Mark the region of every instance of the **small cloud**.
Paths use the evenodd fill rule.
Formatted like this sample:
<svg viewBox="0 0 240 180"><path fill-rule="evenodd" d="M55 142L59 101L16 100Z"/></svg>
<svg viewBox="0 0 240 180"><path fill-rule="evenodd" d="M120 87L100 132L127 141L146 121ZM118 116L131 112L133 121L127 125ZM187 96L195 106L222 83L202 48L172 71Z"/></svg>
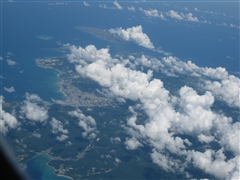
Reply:
<svg viewBox="0 0 240 180"><path fill-rule="evenodd" d="M115 158L115 161L118 165L121 161L121 160L117 158Z"/></svg>
<svg viewBox="0 0 240 180"><path fill-rule="evenodd" d="M189 21L193 22L197 22L199 21L197 17L193 17L193 14L191 13L189 13L185 15L182 13L178 14L180 13L173 11L175 10L171 10L167 12L166 15L174 19Z"/></svg>
<svg viewBox="0 0 240 180"><path fill-rule="evenodd" d="M0 132L4 134L5 134L9 131L9 127L10 129L14 129L17 128L20 124L14 116L14 115L11 114L7 112L4 111L6 110L3 110L2 106L4 102L4 97L0 95L0 110L1 114L0 119Z"/></svg>
<svg viewBox="0 0 240 180"><path fill-rule="evenodd" d="M102 5L101 3L99 6L100 8L109 9L117 9L114 7L109 7L105 4Z"/></svg>
<svg viewBox="0 0 240 180"><path fill-rule="evenodd" d="M84 3L83 1L84 6L90 6L90 4L89 4L84 1Z"/></svg>
<svg viewBox="0 0 240 180"><path fill-rule="evenodd" d="M122 10L123 9L121 5L116 1L113 2L113 3L116 7L117 9Z"/></svg>
<svg viewBox="0 0 240 180"><path fill-rule="evenodd" d="M61 2L56 2L55 5L67 5L67 3Z"/></svg>
<svg viewBox="0 0 240 180"><path fill-rule="evenodd" d="M129 139L127 137L127 140L125 142L126 148L129 150L134 150L138 148L140 146L142 146L142 144L134 137Z"/></svg>
<svg viewBox="0 0 240 180"><path fill-rule="evenodd" d="M37 138L41 138L41 134L40 134L35 131L33 131L35 132L31 135Z"/></svg>
<svg viewBox="0 0 240 180"><path fill-rule="evenodd" d="M9 57L13 56L15 55L11 52L7 52L5 57L7 58L11 58Z"/></svg>
<svg viewBox="0 0 240 180"><path fill-rule="evenodd" d="M74 117L75 117L79 119L79 123L78 125L85 131L82 133L83 137L85 137L89 139L93 139L96 138L96 121L90 116L86 116L83 114L81 110L77 109L75 111L71 111L67 113L71 116Z"/></svg>
<svg viewBox="0 0 240 180"><path fill-rule="evenodd" d="M15 90L13 86L12 86L9 88L4 87L4 90L10 93L15 92Z"/></svg>
<svg viewBox="0 0 240 180"><path fill-rule="evenodd" d="M234 60L234 58L229 56L226 56L227 60L228 59Z"/></svg>
<svg viewBox="0 0 240 180"><path fill-rule="evenodd" d="M173 11L175 10L170 10L170 11L166 13L166 15L172 18L180 20L183 20L183 17L179 14L178 13L178 12Z"/></svg>
<svg viewBox="0 0 240 180"><path fill-rule="evenodd" d="M63 127L62 122L54 118L53 117L51 122L50 120L50 125L51 123L52 128L51 132L55 134L60 132L64 134L67 134L68 132L68 130L67 129L63 129Z"/></svg>
<svg viewBox="0 0 240 180"><path fill-rule="evenodd" d="M7 55L12 56L13 56L15 55L11 52L7 52Z"/></svg>
<svg viewBox="0 0 240 180"><path fill-rule="evenodd" d="M126 8L130 11L135 11L135 7L131 6L133 7L128 7Z"/></svg>
<svg viewBox="0 0 240 180"><path fill-rule="evenodd" d="M195 7L194 10L197 11L198 11L198 8Z"/></svg>
<svg viewBox="0 0 240 180"><path fill-rule="evenodd" d="M151 17L157 17L162 19L165 20L165 19L162 13L159 13L158 10L155 9L145 10L140 7L139 10L143 12L146 16Z"/></svg>
<svg viewBox="0 0 240 180"><path fill-rule="evenodd" d="M70 146L74 144L70 141L69 140L66 144L66 146Z"/></svg>
<svg viewBox="0 0 240 180"><path fill-rule="evenodd" d="M116 138L110 138L111 143L114 144L119 144L121 141L122 140L118 137L114 137Z"/></svg>
<svg viewBox="0 0 240 180"><path fill-rule="evenodd" d="M0 55L0 61L4 60L3 59Z"/></svg>
<svg viewBox="0 0 240 180"><path fill-rule="evenodd" d="M220 26L228 26L225 22L221 24L216 23L218 24L215 25Z"/></svg>
<svg viewBox="0 0 240 180"><path fill-rule="evenodd" d="M67 139L68 138L70 137L64 134L61 135L56 137L57 140L59 141L63 141Z"/></svg>
<svg viewBox="0 0 240 180"><path fill-rule="evenodd" d="M21 114L25 115L26 118L30 120L35 121L44 122L47 118L48 120L48 110L44 107L37 104L38 103L42 104L43 102L43 101L38 95L34 94L32 94L26 93L26 100L24 102L23 106L21 108Z"/></svg>
<svg viewBox="0 0 240 180"><path fill-rule="evenodd" d="M186 19L189 21L196 22L198 22L198 18L197 17L193 17L193 15L194 14L190 13L186 15Z"/></svg>
<svg viewBox="0 0 240 180"><path fill-rule="evenodd" d="M229 26L233 28L238 28L239 30L240 26L233 24L229 23L231 24Z"/></svg>
<svg viewBox="0 0 240 180"><path fill-rule="evenodd" d="M17 64L15 61L8 59L6 60L8 65L13 66Z"/></svg>

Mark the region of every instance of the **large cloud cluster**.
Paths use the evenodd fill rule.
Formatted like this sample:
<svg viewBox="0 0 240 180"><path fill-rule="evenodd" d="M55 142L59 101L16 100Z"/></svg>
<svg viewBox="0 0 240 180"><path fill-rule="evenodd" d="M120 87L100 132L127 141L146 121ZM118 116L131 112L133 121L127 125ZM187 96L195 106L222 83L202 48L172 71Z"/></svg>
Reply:
<svg viewBox="0 0 240 180"><path fill-rule="evenodd" d="M179 74L183 74L191 76L195 78L198 78L201 83L201 87L206 90L210 91L214 96L220 100L225 102L231 107L235 107L240 108L240 79L235 76L231 75L227 72L225 68L219 67L218 68L200 67L190 61L184 62L175 57L170 56L162 58L161 60L154 58L148 58L143 55L141 57L137 58L132 57L132 62L133 60L135 65L141 65L152 69L156 71L160 71L164 73L169 76L178 76Z"/></svg>
<svg viewBox="0 0 240 180"><path fill-rule="evenodd" d="M142 29L143 31L141 24L140 26L136 26L131 28L127 28L126 30L121 27L119 28L113 29L109 29L109 32L115 34L116 34L127 41L132 41L140 46L142 46L150 49L154 49L154 47L152 43L147 35L148 34L143 33Z"/></svg>
<svg viewBox="0 0 240 180"><path fill-rule="evenodd" d="M4 97L2 96L0 96L0 132L4 134L5 134L9 131L9 127L10 129L14 129L18 127L20 123L17 120L13 115L9 113L4 111L2 107L2 106L4 102Z"/></svg>
<svg viewBox="0 0 240 180"><path fill-rule="evenodd" d="M35 121L43 122L48 119L48 111L46 107L37 105L40 104L38 103L44 104L43 100L37 95L36 94L32 94L26 93L26 100L24 100L23 105L21 108L21 112L26 118L30 120Z"/></svg>
<svg viewBox="0 0 240 180"><path fill-rule="evenodd" d="M78 125L85 131L82 133L83 137L90 139L92 139L96 138L96 131L97 133L96 126L96 121L90 116L85 116L82 112L81 110L77 109L75 111L71 111L68 113L70 116L78 118L79 121Z"/></svg>
<svg viewBox="0 0 240 180"><path fill-rule="evenodd" d="M146 73L129 68L119 61L111 57L107 49L102 49L98 50L95 48L87 46L85 49L80 47L69 46L71 53L68 57L70 62L76 63L76 71L81 75L92 79L108 90L117 97L133 100L139 102L138 106L129 108L133 114L132 117L128 118L126 128L132 137L126 139L125 144L127 149L135 149L145 144L149 145L152 149L151 155L153 162L168 171L177 171L182 172L190 163L208 173L213 175L218 178L232 178L236 175L239 168L237 161L239 157L239 151L238 147L239 139L239 131L235 131L239 126L239 122L232 124L232 119L221 114L214 113L210 108L214 102L214 98L212 93L208 91L202 95L198 95L196 91L189 87L185 86L180 89L178 97L170 95L169 91L164 88L163 82L159 79L152 79L152 70ZM194 69L201 77L203 75L216 78L229 77L227 73L222 69L218 69L200 68L190 62L186 63L181 62L181 66L171 67L180 72L191 71L194 76ZM190 148L193 142L186 138L181 138L182 135L189 135L195 138L202 143L209 143L214 140L221 146L221 150L210 150L206 149L204 153ZM138 123L137 114L133 108L139 108L145 111L148 116L148 120L141 124ZM172 63L165 58L165 62L159 64L155 64L149 60L143 61L148 65L157 65L160 69ZM224 154L226 150L230 151L234 154L233 158L227 160ZM69 113L75 116L85 118L79 111ZM225 169L222 173L216 174L217 167L224 167ZM188 160L183 165L180 157L184 157ZM88 130L85 120L81 126ZM97 54L101 54L102 58L95 58ZM202 157L202 161L196 159L197 156ZM172 159L171 154L175 154L176 158ZM204 162L207 156L209 160Z"/></svg>
<svg viewBox="0 0 240 180"><path fill-rule="evenodd" d="M240 107L239 97L240 91L240 79L232 75L229 75L225 68L217 67L219 68L210 68L206 67L204 68L196 66L195 64L190 61L186 62L180 61L173 57L167 57L163 59L164 66L161 68L163 69L166 67L172 69L174 74L176 72L182 74L190 73L191 76L200 77L206 77L210 78L215 79L214 81L208 80L203 80L203 88L207 90L210 90L213 94L215 96L221 100L225 101L229 106L234 107Z"/></svg>

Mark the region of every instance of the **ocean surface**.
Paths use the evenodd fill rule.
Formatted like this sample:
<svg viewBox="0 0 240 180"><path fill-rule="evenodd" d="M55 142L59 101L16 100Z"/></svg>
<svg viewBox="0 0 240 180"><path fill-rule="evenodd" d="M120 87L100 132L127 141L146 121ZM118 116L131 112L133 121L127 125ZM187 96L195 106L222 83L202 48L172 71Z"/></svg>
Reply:
<svg viewBox="0 0 240 180"><path fill-rule="evenodd" d="M186 22L152 21L146 21L143 17L142 12L136 12L134 21L130 12L120 14L107 9L105 11L98 7L87 9L79 5L77 6L73 3L68 3L68 5L59 6L47 5L47 3L23 3L3 3L3 11L2 32L3 36L2 43L2 57L5 59L10 59L18 63L15 67L10 67L3 61L2 76L8 78L3 80L4 87L9 87L13 85L17 93L14 95L3 92L4 97L9 100L21 100L26 92L35 93L45 100L60 99L64 98L58 87L60 81L57 76L57 72L49 69L42 69L38 67L35 62L35 58L43 58L63 55L63 52L46 50L48 48L58 48L57 41L64 44L67 43L84 47L89 44L93 44L98 48L105 48L110 46L110 54L125 53L137 53L146 52L151 55L151 52L132 43L124 44L115 44L111 47L112 43L95 37L92 35L79 31L74 27L80 25L107 29L121 27L126 28L139 25L143 26L143 32L147 34L153 43L155 47L161 46L164 51L171 52L173 56L179 57L182 60L191 60L199 66L206 67L224 67L231 73L239 72L239 64L238 59L239 57L238 40L239 33L237 28L218 27L218 26L201 23L197 26L191 22ZM55 37L49 40L42 40L35 37L39 35L47 35ZM9 51L14 54L8 58L6 56ZM110 19L109 16L112 12L114 14ZM149 3L149 8L151 7L151 3ZM140 4L137 6L144 6Z"/></svg>

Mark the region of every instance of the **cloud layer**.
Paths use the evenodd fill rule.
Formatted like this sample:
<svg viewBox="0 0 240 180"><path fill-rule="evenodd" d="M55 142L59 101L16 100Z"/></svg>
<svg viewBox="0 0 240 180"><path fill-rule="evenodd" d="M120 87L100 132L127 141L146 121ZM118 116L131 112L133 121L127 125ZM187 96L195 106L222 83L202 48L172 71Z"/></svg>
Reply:
<svg viewBox="0 0 240 180"><path fill-rule="evenodd" d="M206 91L204 95L199 95L193 88L184 86L179 89L177 97L171 95L160 79L154 79L151 69L145 73L125 66L128 60L112 58L109 53L109 49L97 49L92 45L85 48L73 46L69 46L71 54L68 55L69 61L75 64L76 70L81 76L90 78L109 90L114 95L121 98L128 99L139 102L138 106L129 108L133 114L132 117L127 119L127 124L125 127L131 137L126 139L125 143L127 150L135 149L147 144L152 148L152 152L150 152L153 162L157 164L167 171L178 171L182 172L190 164L218 178L232 178L237 175L239 152L238 146L239 140L239 131L235 130L239 128L239 122L232 123L232 118L224 116L223 114L217 114L210 109L215 100L214 95L215 91ZM170 67L170 74L175 75L174 73L185 73L189 72L193 77L201 77L206 76L221 80L225 78L229 80L235 77L229 76L224 68L211 69L213 68L201 68L190 62L185 63L177 60L172 57L165 57L161 62L147 59L143 63L148 66L154 66L156 70L162 70L164 73L164 68ZM188 135L203 143L217 142L222 147L219 150L207 149L201 152L191 148L193 142L186 138L182 138L182 135ZM138 119L138 115L133 108L139 108L145 111L148 116L148 120L141 124L137 123ZM227 159L224 154L228 150L234 154L233 158ZM188 161L183 165L179 157L185 157ZM220 166L226 170L218 174L216 170ZM72 112L77 118L81 112ZM84 120L84 126L86 131L89 129ZM177 157L172 159L171 155L175 155ZM195 158L200 156L202 160ZM229 103L234 106L234 103Z"/></svg>

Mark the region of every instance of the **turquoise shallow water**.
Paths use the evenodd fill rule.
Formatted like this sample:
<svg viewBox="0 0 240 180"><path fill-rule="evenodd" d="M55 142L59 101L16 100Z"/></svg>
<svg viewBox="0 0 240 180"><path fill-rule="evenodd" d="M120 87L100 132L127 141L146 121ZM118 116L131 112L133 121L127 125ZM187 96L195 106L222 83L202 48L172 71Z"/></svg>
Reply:
<svg viewBox="0 0 240 180"><path fill-rule="evenodd" d="M71 178L69 178L62 176L57 176L54 172L54 168L46 164L51 160L51 158L48 154L44 153L43 153L41 154L40 154L27 161L27 172L31 178L31 179L38 180L71 180Z"/></svg>

